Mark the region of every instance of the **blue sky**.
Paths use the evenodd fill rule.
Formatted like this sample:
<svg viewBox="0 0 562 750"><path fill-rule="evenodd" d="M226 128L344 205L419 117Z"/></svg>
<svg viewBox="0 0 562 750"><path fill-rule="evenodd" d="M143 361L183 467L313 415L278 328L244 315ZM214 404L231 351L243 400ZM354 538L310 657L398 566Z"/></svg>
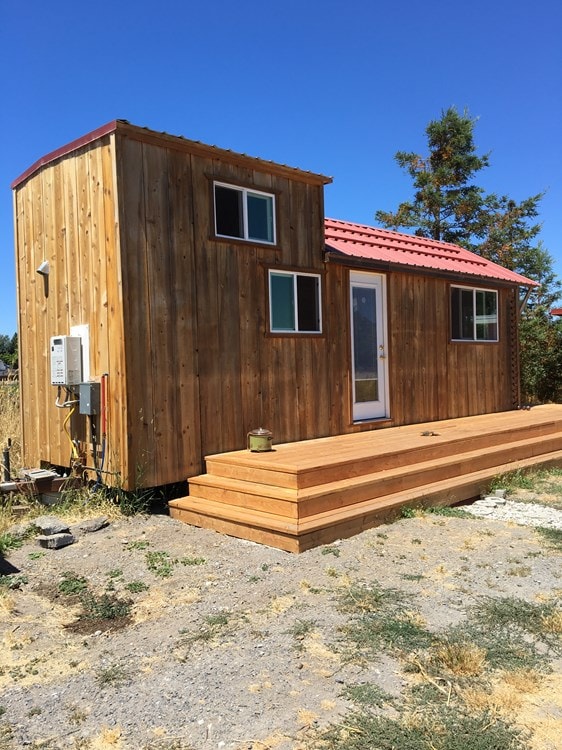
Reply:
<svg viewBox="0 0 562 750"><path fill-rule="evenodd" d="M392 209L411 196L411 182L393 161L396 150L425 152L425 126L451 104L479 118L475 133L479 153L491 152L491 166L479 174L479 185L519 200L546 190L541 206L542 240L554 259L556 273L562 278L562 4L553 0L473 0L469 3L440 0L407 0L395 4L366 0L323 0L215 1L201 4L177 0L80 3L55 0L50 3L25 0L4 4L0 14L1 103L0 128L0 334L16 331L16 303L11 182L41 156L115 118L332 176L335 182L324 191L327 216L372 224L376 209Z"/></svg>

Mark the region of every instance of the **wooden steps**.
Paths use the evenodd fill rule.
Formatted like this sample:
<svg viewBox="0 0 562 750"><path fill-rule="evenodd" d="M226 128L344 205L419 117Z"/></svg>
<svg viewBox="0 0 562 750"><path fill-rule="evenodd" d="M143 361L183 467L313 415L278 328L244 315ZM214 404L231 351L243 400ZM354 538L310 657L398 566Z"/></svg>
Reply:
<svg viewBox="0 0 562 750"><path fill-rule="evenodd" d="M406 505L448 505L478 496L496 475L538 465L562 465L562 406L550 405L531 410L488 415L346 435L275 446L275 450L267 453L232 452L208 457L206 462L208 473L189 479L190 496L169 502L171 516L186 522L295 552L352 535L386 520Z"/></svg>

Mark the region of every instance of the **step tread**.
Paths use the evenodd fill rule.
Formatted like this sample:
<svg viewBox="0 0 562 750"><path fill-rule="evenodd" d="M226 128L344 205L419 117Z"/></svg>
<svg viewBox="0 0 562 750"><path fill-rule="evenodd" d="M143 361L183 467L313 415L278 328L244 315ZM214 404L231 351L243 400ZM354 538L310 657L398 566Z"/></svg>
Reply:
<svg viewBox="0 0 562 750"><path fill-rule="evenodd" d="M389 481L396 478L424 472L433 468L444 468L475 459L483 455L503 454L506 450L512 451L519 447L536 446L550 442L554 439L552 434L513 442L508 445L499 445L492 448L480 449L445 456L438 458L337 480L306 488L296 489L231 477L224 477L210 473L199 475L189 479L189 487L203 486L240 492L247 494L294 502L300 500L317 498L330 493L355 487L362 487L374 482ZM560 446L562 450L562 432L560 438ZM501 464L508 463L502 459Z"/></svg>
<svg viewBox="0 0 562 750"><path fill-rule="evenodd" d="M170 507L191 511L202 515L215 516L254 526L297 535L306 533L347 520L390 508L404 505L413 500L431 500L431 497L449 490L459 490L509 471L545 463L562 463L562 450L525 459L498 465L486 469L431 483L407 490L360 502L337 509L320 512L297 522L291 521L284 517L257 510L251 510L214 501L201 499L196 496L190 496L169 502Z"/></svg>

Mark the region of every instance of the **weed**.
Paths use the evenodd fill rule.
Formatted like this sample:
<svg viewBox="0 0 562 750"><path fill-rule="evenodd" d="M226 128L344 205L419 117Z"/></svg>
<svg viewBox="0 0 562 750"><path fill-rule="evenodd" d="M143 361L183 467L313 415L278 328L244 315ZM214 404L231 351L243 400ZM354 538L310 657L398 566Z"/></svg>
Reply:
<svg viewBox="0 0 562 750"><path fill-rule="evenodd" d="M23 540L17 535L16 535L7 532L0 535L0 558L5 557L7 553L11 550L19 548L23 545Z"/></svg>
<svg viewBox="0 0 562 750"><path fill-rule="evenodd" d="M434 506L427 508L426 512L427 514L448 517L460 518L474 520L475 517L461 508L453 506L445 506L441 507Z"/></svg>
<svg viewBox="0 0 562 750"><path fill-rule="evenodd" d="M29 579L26 575L22 574L18 574L16 575L0 575L0 587L5 587L12 590L20 589L23 585L27 584Z"/></svg>
<svg viewBox="0 0 562 750"><path fill-rule="evenodd" d="M35 552L30 552L27 557L31 560L36 560L40 559L45 556L45 552L39 551L33 551Z"/></svg>
<svg viewBox="0 0 562 750"><path fill-rule="evenodd" d="M343 697L360 706L381 708L385 704L393 704L394 700L392 696L376 685L368 683L359 684L346 686L342 693Z"/></svg>
<svg viewBox="0 0 562 750"><path fill-rule="evenodd" d="M518 577L526 577L530 575L533 570L527 566L520 565L512 568L508 569L507 574L511 576Z"/></svg>
<svg viewBox="0 0 562 750"><path fill-rule="evenodd" d="M180 661L184 661L192 646L200 642L210 642L218 633L218 632L228 624L231 618L231 614L227 612L220 612L220 613L209 615L205 618L205 627L200 628L195 632L190 633L184 630L180 631L181 638L180 645L187 647L187 651L185 655L180 657Z"/></svg>
<svg viewBox="0 0 562 750"><path fill-rule="evenodd" d="M265 572L269 569L269 565L267 563L263 563L261 566L261 570L264 572Z"/></svg>
<svg viewBox="0 0 562 750"><path fill-rule="evenodd" d="M151 552L146 552L145 557L148 569L157 576L162 578L171 577L173 573L173 568L176 561L171 558L168 552L162 551L149 551Z"/></svg>
<svg viewBox="0 0 562 750"><path fill-rule="evenodd" d="M405 580L414 581L418 582L424 579L426 577L422 574L403 574L402 573L401 578Z"/></svg>
<svg viewBox="0 0 562 750"><path fill-rule="evenodd" d="M413 544L421 545L422 544L422 540L418 538L413 538L411 541L412 545Z"/></svg>
<svg viewBox="0 0 562 750"><path fill-rule="evenodd" d="M226 612L220 612L220 613L209 615L205 618L206 623L213 628L218 628L223 626L227 624L230 618L230 614Z"/></svg>
<svg viewBox="0 0 562 750"><path fill-rule="evenodd" d="M132 550L145 550L150 546L150 542L147 540L136 540L131 542L127 545L127 549Z"/></svg>
<svg viewBox="0 0 562 750"><path fill-rule="evenodd" d="M206 563L206 559L201 557L193 557L185 556L187 557L180 558L179 562L185 566L193 566L202 565Z"/></svg>
<svg viewBox="0 0 562 750"><path fill-rule="evenodd" d="M338 570L332 567L327 567L325 573L330 577L331 577L335 578L339 576L339 574Z"/></svg>
<svg viewBox="0 0 562 750"><path fill-rule="evenodd" d="M303 642L307 635L309 635L314 629L316 625L316 620L297 620L293 626L285 632L292 636L297 642L295 646L300 652L303 648Z"/></svg>
<svg viewBox="0 0 562 750"><path fill-rule="evenodd" d="M87 718L87 713L79 708L75 706L70 708L68 718L68 722L73 725L78 725L84 722Z"/></svg>
<svg viewBox="0 0 562 750"><path fill-rule="evenodd" d="M540 469L529 470L517 469L517 470L499 475L493 479L490 485L490 491L501 488L506 490L508 494L518 489L533 489L539 479L545 476L545 471Z"/></svg>
<svg viewBox="0 0 562 750"><path fill-rule="evenodd" d="M123 587L132 593L139 593L145 591L149 589L148 585L141 581L132 581L128 583Z"/></svg>
<svg viewBox="0 0 562 750"><path fill-rule="evenodd" d="M43 710L39 707L32 707L28 712L27 716L30 718L37 715L41 715Z"/></svg>
<svg viewBox="0 0 562 750"><path fill-rule="evenodd" d="M483 673L486 663L486 653L485 649L467 640L462 639L456 640L445 638L435 643L430 650L429 663L433 671L444 672L456 676L477 676Z"/></svg>
<svg viewBox="0 0 562 750"><path fill-rule="evenodd" d="M339 610L352 615L353 619L342 630L348 646L353 645L352 651L359 649L362 653L367 655L379 652L382 647L392 651L410 651L425 648L431 644L433 637L420 623L420 618L404 609L406 597L403 593L393 589L382 589L377 586L355 586L350 588L340 597Z"/></svg>
<svg viewBox="0 0 562 750"><path fill-rule="evenodd" d="M340 556L340 549L337 547L332 546L328 546L323 548L322 547L321 554L323 555L333 554L336 558Z"/></svg>
<svg viewBox="0 0 562 750"><path fill-rule="evenodd" d="M98 670L96 674L97 681L100 686L114 685L118 685L126 683L130 679L130 675L129 671L119 664L117 664Z"/></svg>
<svg viewBox="0 0 562 750"><path fill-rule="evenodd" d="M403 711L397 720L364 712L352 712L340 726L336 725L321 733L319 746L328 750L364 750L371 747L380 750L393 750L400 748L411 750L512 750L523 750L528 747L522 732L487 711L468 715L451 706L441 706L437 709L421 711L412 716Z"/></svg>
<svg viewBox="0 0 562 750"><path fill-rule="evenodd" d="M400 517L405 519L412 518L416 517L417 513L416 509L413 508L409 506L402 506L400 509Z"/></svg>
<svg viewBox="0 0 562 750"><path fill-rule="evenodd" d="M108 578L113 579L119 578L123 576L123 571L120 569L114 569L109 571L108 571L106 575Z"/></svg>
<svg viewBox="0 0 562 750"><path fill-rule="evenodd" d="M542 527L538 527L534 530L539 534L547 544L557 550L562 551L562 530L558 529Z"/></svg>
<svg viewBox="0 0 562 750"><path fill-rule="evenodd" d="M58 586L58 590L63 594L67 596L78 595L86 591L88 585L87 581L84 577L78 576L71 572L66 571L62 573L62 579Z"/></svg>
<svg viewBox="0 0 562 750"><path fill-rule="evenodd" d="M109 620L129 616L131 608L131 602L119 599L105 592L101 596L97 596L90 592L85 592L81 597L81 601L84 611L81 619L98 619Z"/></svg>

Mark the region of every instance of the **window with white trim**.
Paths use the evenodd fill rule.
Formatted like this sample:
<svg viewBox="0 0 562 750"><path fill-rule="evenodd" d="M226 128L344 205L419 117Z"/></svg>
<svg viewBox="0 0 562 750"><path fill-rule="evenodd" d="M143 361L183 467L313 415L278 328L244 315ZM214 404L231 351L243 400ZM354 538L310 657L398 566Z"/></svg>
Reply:
<svg viewBox="0 0 562 750"><path fill-rule="evenodd" d="M451 286L451 325L452 339L462 341L498 341L498 296L496 291L465 287Z"/></svg>
<svg viewBox="0 0 562 750"><path fill-rule="evenodd" d="M275 219L275 196L271 194L239 187L223 183L215 182L213 187L214 197L215 232L218 237L235 238L250 241L271 244L276 244Z"/></svg>
<svg viewBox="0 0 562 750"><path fill-rule="evenodd" d="M276 333L321 333L321 291L320 276L315 274L270 270L269 275L270 309L270 331Z"/></svg>

